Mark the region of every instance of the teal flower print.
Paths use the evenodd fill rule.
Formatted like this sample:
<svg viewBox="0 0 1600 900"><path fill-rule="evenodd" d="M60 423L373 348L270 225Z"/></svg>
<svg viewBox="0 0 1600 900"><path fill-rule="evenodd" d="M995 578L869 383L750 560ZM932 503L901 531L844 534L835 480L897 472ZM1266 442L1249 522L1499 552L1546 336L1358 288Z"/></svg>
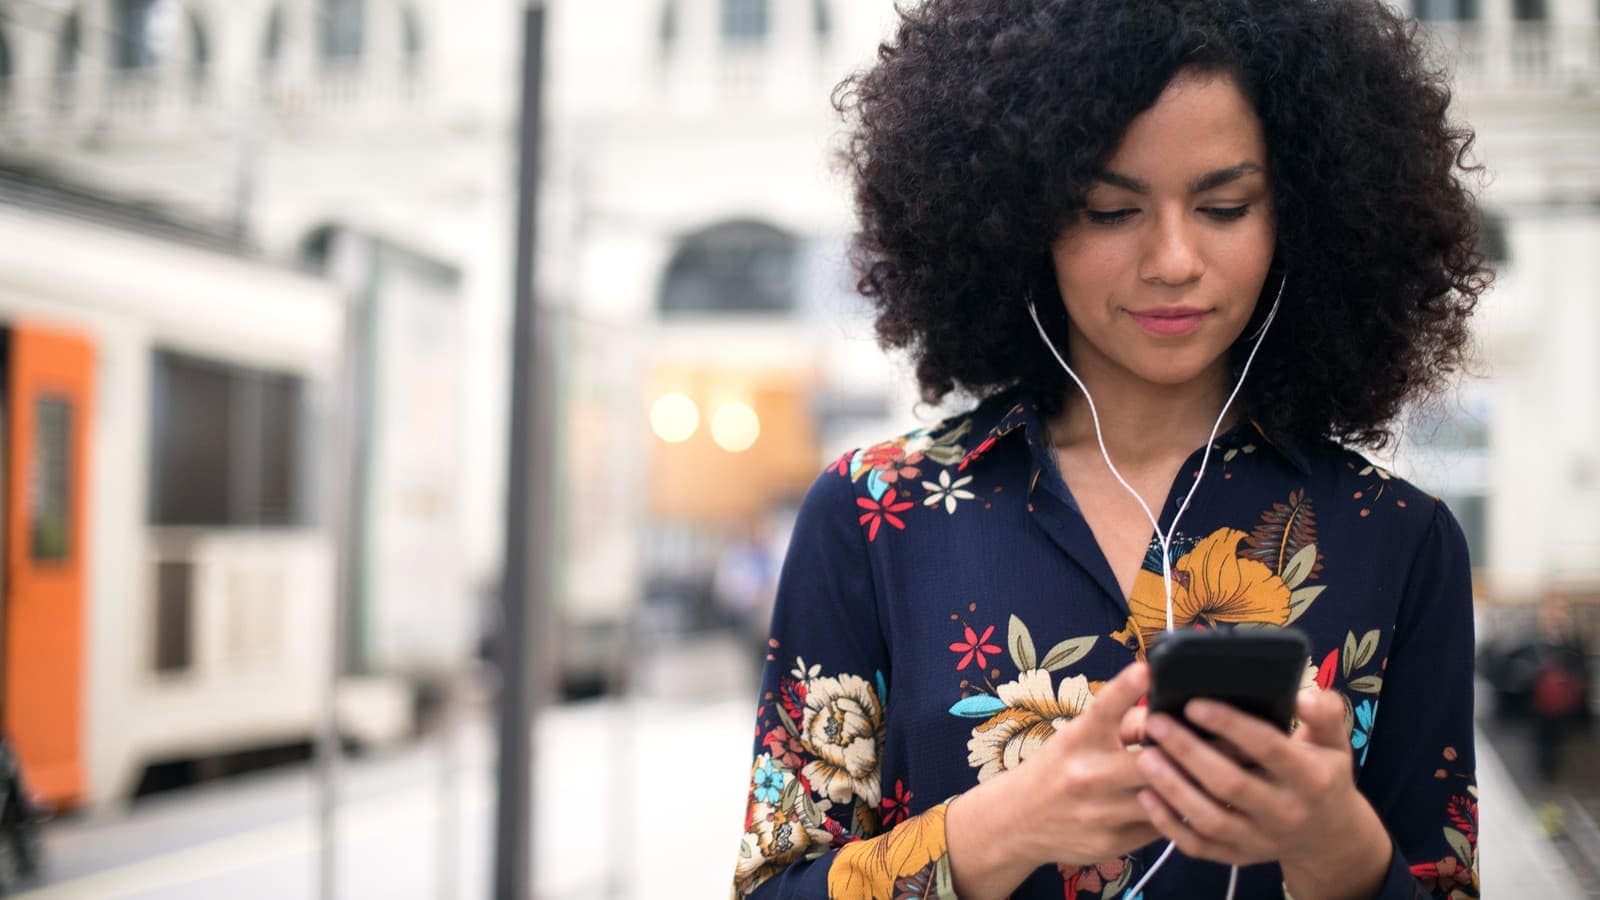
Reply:
<svg viewBox="0 0 1600 900"><path fill-rule="evenodd" d="M769 804L776 804L780 800L786 777L785 773L775 767L772 760L768 758L761 763L754 773L754 796L758 802Z"/></svg>
<svg viewBox="0 0 1600 900"><path fill-rule="evenodd" d="M1377 702L1370 699L1362 701L1355 710L1356 724L1351 737L1352 748L1360 751L1359 763L1364 765L1367 753L1370 748L1370 733L1375 720Z"/></svg>

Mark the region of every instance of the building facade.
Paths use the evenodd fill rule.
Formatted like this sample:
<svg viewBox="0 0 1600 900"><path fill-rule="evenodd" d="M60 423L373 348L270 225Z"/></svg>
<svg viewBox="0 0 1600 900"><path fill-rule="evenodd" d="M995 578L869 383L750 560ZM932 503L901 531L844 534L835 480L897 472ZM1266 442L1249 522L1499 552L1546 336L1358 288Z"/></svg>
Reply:
<svg viewBox="0 0 1600 900"><path fill-rule="evenodd" d="M826 457L917 424L909 372L878 352L844 260L853 223L847 185L832 161L842 127L828 100L832 86L871 57L893 20L892 4L805 0L558 0L550 4L539 266L541 299L562 346L563 604L603 656L602 635L652 596L701 604L719 545L757 520L781 533L783 516ZM459 530L466 592L492 587L500 567L521 5L516 0L6 0L0 3L0 127L7 153L57 166L91 182L229 223L270 258L300 262L329 230L370 237L450 268L461 315ZM1483 190L1489 249L1502 273L1479 318L1481 380L1411 424L1394 464L1451 501L1471 536L1486 596L1524 599L1556 583L1594 587L1600 577L1600 418L1600 367L1591 352L1600 320L1600 11L1592 0L1413 0L1409 7L1457 74L1459 113L1478 129L1474 154L1493 176ZM679 411L678 430L652 431L652 412L663 398Z"/></svg>

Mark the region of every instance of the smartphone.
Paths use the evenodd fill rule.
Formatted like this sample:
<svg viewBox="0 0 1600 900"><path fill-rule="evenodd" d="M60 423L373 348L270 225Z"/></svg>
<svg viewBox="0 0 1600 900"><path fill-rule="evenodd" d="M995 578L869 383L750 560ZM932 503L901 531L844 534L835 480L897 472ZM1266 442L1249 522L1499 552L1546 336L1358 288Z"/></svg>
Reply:
<svg viewBox="0 0 1600 900"><path fill-rule="evenodd" d="M1149 711L1169 714L1203 736L1211 735L1189 723L1182 710L1190 699L1205 698L1224 702L1288 732L1292 722L1298 692L1307 663L1310 646L1304 633L1292 628L1243 630L1215 629L1175 632L1160 636L1147 656L1152 672Z"/></svg>

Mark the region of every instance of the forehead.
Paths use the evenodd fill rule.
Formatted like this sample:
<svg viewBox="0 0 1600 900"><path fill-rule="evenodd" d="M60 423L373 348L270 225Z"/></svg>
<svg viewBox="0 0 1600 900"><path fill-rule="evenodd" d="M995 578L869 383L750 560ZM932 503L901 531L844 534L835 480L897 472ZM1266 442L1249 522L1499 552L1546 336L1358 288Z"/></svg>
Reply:
<svg viewBox="0 0 1600 900"><path fill-rule="evenodd" d="M1249 161L1265 167L1266 150L1262 124L1251 103L1230 76L1219 74L1183 74L1172 79L1155 103L1132 120L1107 163L1107 170L1148 181L1155 185L1186 183L1197 175Z"/></svg>

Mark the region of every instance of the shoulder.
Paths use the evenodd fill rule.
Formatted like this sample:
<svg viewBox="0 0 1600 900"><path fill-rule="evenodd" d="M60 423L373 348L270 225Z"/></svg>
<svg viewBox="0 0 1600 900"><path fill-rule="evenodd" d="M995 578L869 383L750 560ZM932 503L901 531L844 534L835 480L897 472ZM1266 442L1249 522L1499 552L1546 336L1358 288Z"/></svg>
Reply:
<svg viewBox="0 0 1600 900"><path fill-rule="evenodd" d="M1415 555L1431 548L1466 554L1466 540L1459 522L1443 500L1355 450L1326 440L1306 453L1314 478L1322 487L1322 491L1353 512L1354 517L1380 528L1385 541L1405 553Z"/></svg>
<svg viewBox="0 0 1600 900"><path fill-rule="evenodd" d="M899 485L902 495L915 479L943 469L955 469L989 437L1003 415L996 414L994 401L986 401L973 408L947 417L928 425L916 428L845 452L831 463L818 479L819 483L842 480L856 486L857 492L877 497Z"/></svg>
<svg viewBox="0 0 1600 900"><path fill-rule="evenodd" d="M845 452L830 462L813 483L802 507L802 516L828 516L836 520L845 518L863 528L872 543L885 528L904 532L907 517L923 506L947 509L977 498L969 490L973 478L966 464L992 443L1010 407L994 398L967 410Z"/></svg>

